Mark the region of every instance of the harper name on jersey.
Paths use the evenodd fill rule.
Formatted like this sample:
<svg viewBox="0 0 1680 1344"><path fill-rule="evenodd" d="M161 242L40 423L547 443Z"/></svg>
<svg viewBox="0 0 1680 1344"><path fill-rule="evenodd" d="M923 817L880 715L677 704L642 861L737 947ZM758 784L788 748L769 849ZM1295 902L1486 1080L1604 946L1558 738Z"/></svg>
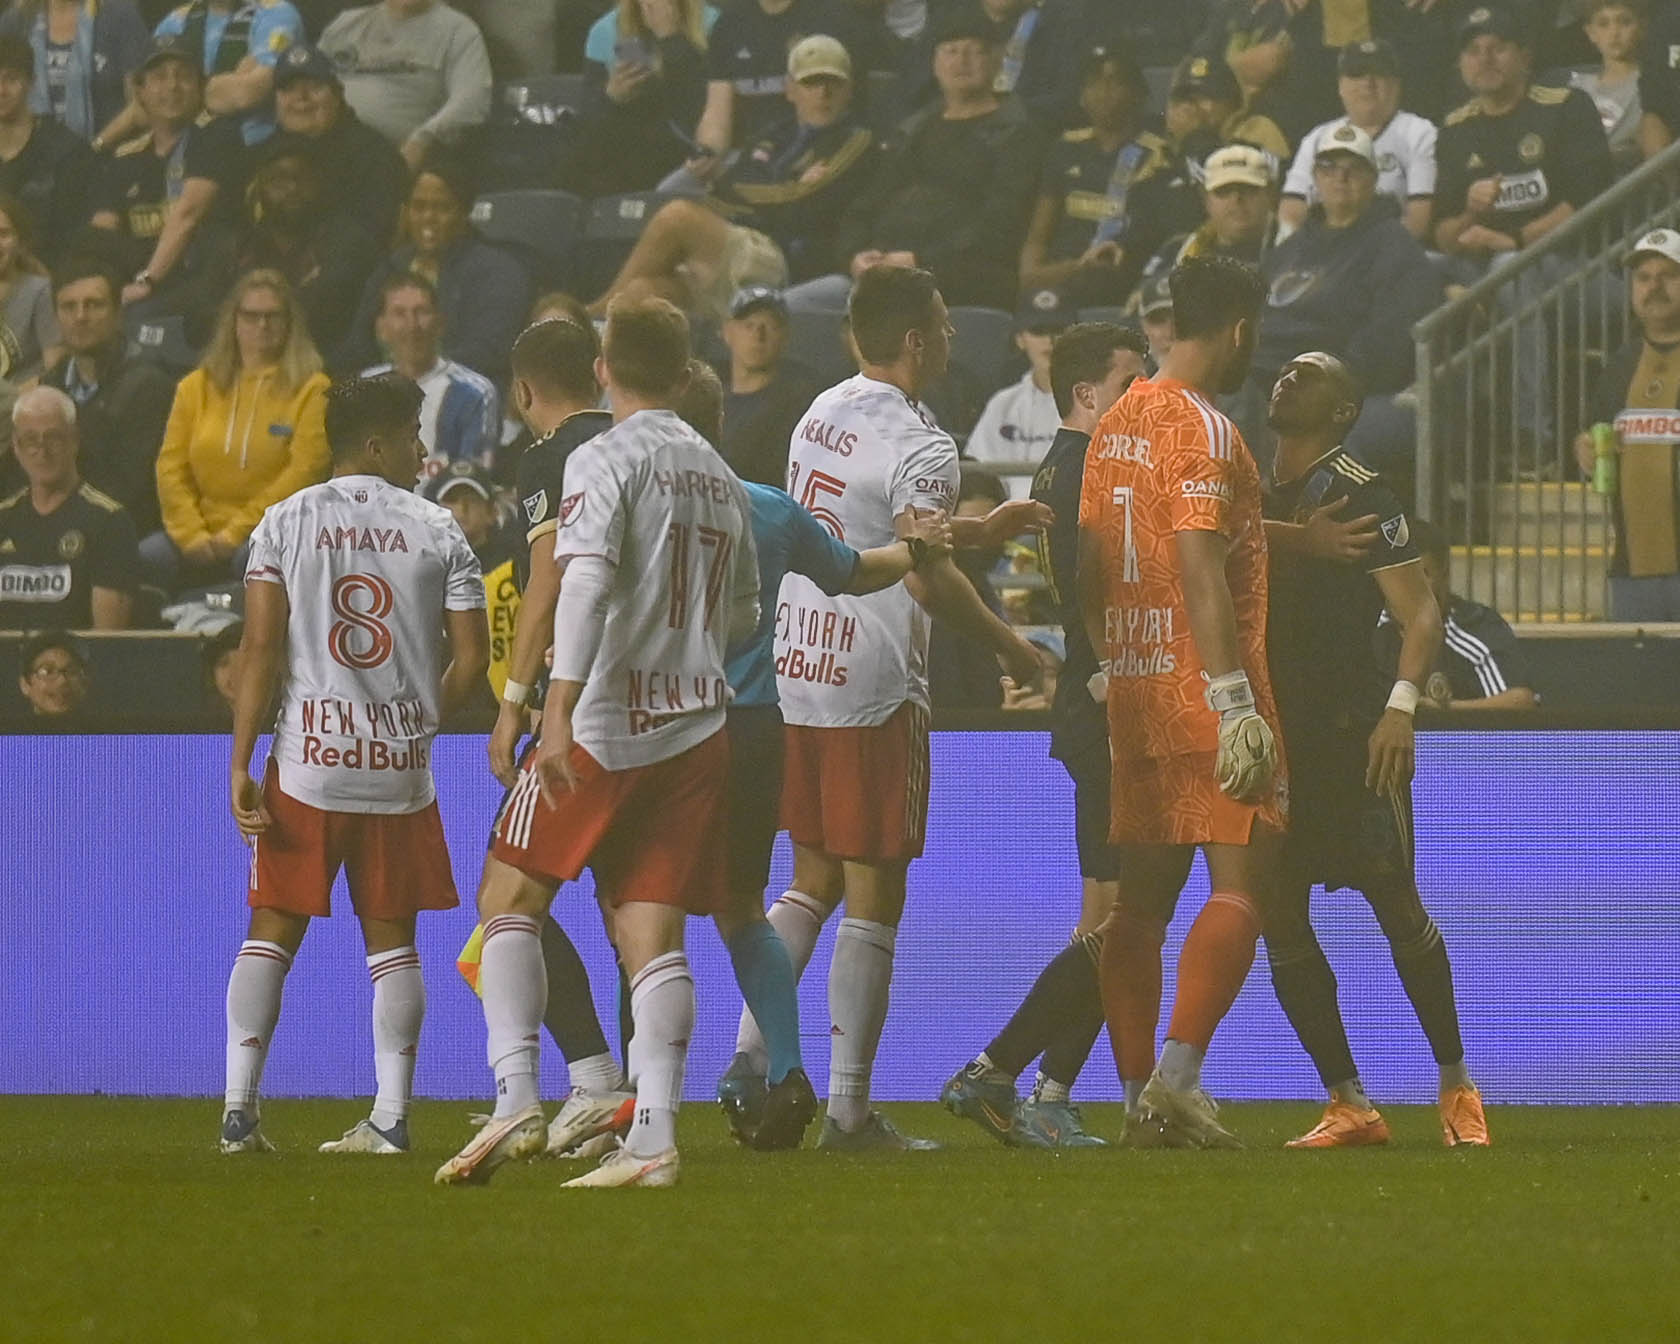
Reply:
<svg viewBox="0 0 1680 1344"><path fill-rule="evenodd" d="M958 471L955 442L898 387L859 374L818 395L791 437L787 490L831 535L859 551L895 541L895 520L906 511L952 510L957 493ZM787 723L818 727L873 726L885 722L906 700L928 709L927 658L930 620L902 583L868 596L831 596L805 576L789 573L781 585L775 621L775 654L780 698Z"/></svg>

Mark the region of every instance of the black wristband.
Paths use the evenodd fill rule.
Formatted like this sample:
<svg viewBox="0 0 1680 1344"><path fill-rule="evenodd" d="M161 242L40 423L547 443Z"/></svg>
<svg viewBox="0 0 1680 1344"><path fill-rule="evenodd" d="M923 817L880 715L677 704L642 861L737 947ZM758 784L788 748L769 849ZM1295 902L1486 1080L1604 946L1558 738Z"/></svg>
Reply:
<svg viewBox="0 0 1680 1344"><path fill-rule="evenodd" d="M919 570L928 558L929 548L925 540L918 536L908 536L903 539L909 550L912 571Z"/></svg>

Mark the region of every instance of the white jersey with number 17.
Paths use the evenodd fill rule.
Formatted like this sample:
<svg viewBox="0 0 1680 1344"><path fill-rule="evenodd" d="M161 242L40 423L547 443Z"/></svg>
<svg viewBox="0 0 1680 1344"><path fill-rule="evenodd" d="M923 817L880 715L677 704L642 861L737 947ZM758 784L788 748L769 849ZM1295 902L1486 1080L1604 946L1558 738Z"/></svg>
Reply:
<svg viewBox="0 0 1680 1344"><path fill-rule="evenodd" d="M671 410L642 410L575 449L566 463L556 538L556 559L599 555L614 568L602 641L572 720L574 740L609 771L652 765L691 749L724 727L729 695L723 664L733 606L749 602L756 613L758 570L746 490L718 453Z"/></svg>
<svg viewBox="0 0 1680 1344"><path fill-rule="evenodd" d="M271 753L284 794L325 811L406 814L429 806L435 797L429 750L439 725L442 675L445 665L444 611L484 609L487 597L479 563L451 513L373 475L349 475L307 488L268 508L251 537L245 581L279 584L289 603L287 665Z"/></svg>
<svg viewBox="0 0 1680 1344"><path fill-rule="evenodd" d="M958 489L957 451L953 440L898 387L859 374L820 394L793 432L790 450L787 490L833 534L857 551L892 543L896 535L895 521L906 509L951 511ZM868 596L827 596L810 580L790 572L782 583L774 627L779 697L787 723L818 727L873 726L886 721L907 699L926 709L929 703L926 669L930 621L902 583Z"/></svg>

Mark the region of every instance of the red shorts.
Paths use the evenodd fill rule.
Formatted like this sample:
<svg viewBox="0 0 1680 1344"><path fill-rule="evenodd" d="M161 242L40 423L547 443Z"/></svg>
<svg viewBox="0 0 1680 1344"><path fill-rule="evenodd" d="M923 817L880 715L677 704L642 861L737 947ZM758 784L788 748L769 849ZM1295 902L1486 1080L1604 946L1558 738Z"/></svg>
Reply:
<svg viewBox="0 0 1680 1344"><path fill-rule="evenodd" d="M1282 763L1264 798L1257 804L1237 802L1220 791L1215 775L1214 753L1158 757L1117 758L1113 766L1110 841L1116 844L1174 845L1213 844L1247 845L1256 820L1281 833L1287 820L1287 777Z"/></svg>
<svg viewBox="0 0 1680 1344"><path fill-rule="evenodd" d="M925 709L906 701L883 724L865 727L817 727L787 724L781 820L795 844L838 858L862 862L910 860L921 856L925 844L929 781L929 721Z"/></svg>
<svg viewBox="0 0 1680 1344"><path fill-rule="evenodd" d="M347 869L351 904L359 917L383 920L407 920L422 910L453 908L459 904L437 803L407 814L350 813L319 809L283 793L272 759L265 772L262 795L273 824L254 842L248 905L306 917L329 917L331 889L341 867Z"/></svg>
<svg viewBox="0 0 1680 1344"><path fill-rule="evenodd" d="M610 772L576 743L569 758L579 784L574 792L559 791L552 807L542 798L531 752L504 803L492 837L491 856L536 879L556 883L576 879L585 867L592 868L599 889L616 903L645 902L679 907L694 915L711 915L726 907L728 737L721 730L680 755L646 766Z"/></svg>

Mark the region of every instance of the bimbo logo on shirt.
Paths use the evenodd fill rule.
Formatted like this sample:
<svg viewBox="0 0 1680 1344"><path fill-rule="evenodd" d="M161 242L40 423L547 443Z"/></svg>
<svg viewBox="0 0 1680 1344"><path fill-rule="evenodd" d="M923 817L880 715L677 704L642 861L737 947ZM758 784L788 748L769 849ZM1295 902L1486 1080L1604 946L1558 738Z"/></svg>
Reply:
<svg viewBox="0 0 1680 1344"><path fill-rule="evenodd" d="M1614 425L1617 435L1623 444L1664 444L1680 442L1680 410L1650 410L1629 408L1622 411L1615 418Z"/></svg>
<svg viewBox="0 0 1680 1344"><path fill-rule="evenodd" d="M71 589L71 571L69 565L34 566L9 565L0 569L0 601L31 603L56 603L69 597Z"/></svg>

